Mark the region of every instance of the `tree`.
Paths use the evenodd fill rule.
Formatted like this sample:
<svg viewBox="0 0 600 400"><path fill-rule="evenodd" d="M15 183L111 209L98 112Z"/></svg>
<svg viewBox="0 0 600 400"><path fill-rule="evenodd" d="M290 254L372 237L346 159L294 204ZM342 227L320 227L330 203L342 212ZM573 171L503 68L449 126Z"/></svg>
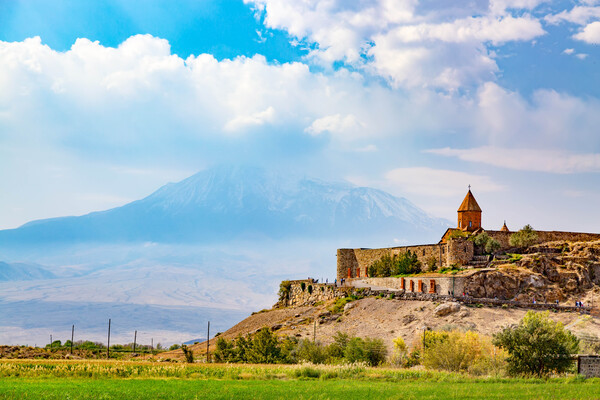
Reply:
<svg viewBox="0 0 600 400"><path fill-rule="evenodd" d="M560 373L569 369L572 365L572 354L576 354L579 349L579 340L559 322L555 322L549 318L549 312L539 313L529 311L517 326L508 327L494 335L494 345L505 349L509 355L507 359L508 365L508 372L513 375L533 375L542 376L554 372Z"/></svg>
<svg viewBox="0 0 600 400"><path fill-rule="evenodd" d="M185 357L187 363L193 363L194 361L193 351L190 349L189 349L187 345L183 344L181 348Z"/></svg>
<svg viewBox="0 0 600 400"><path fill-rule="evenodd" d="M277 337L267 328L261 328L250 340L251 344L246 351L247 361L251 363L275 363L280 362L280 355L281 349Z"/></svg>
<svg viewBox="0 0 600 400"><path fill-rule="evenodd" d="M490 254L496 252L500 247L500 243L496 240L491 237L485 232L483 232L473 237L473 243L484 251L485 253Z"/></svg>
<svg viewBox="0 0 600 400"><path fill-rule="evenodd" d="M510 237L509 242L511 246L516 247L528 247L536 243L538 238L537 233L531 226L532 225L526 224L522 229L517 232L513 233Z"/></svg>
<svg viewBox="0 0 600 400"><path fill-rule="evenodd" d="M354 337L349 340L344 352L344 357L349 362L365 362L375 367L385 361L387 354L387 350L382 339L373 339L369 338L363 339L358 337Z"/></svg>

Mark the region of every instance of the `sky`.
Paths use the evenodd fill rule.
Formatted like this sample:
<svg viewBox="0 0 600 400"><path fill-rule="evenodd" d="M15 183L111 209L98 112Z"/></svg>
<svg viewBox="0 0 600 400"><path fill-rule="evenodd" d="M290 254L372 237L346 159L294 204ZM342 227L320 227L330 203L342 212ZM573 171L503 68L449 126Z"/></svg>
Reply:
<svg viewBox="0 0 600 400"><path fill-rule="evenodd" d="M179 180L208 167L223 164L253 165L326 179L343 179L405 197L433 215L452 220L469 184L483 210L483 227L497 230L505 219L512 230L529 223L535 228L600 232L600 0L545 1L541 0L469 0L455 3L444 0L246 0L242 1L84 0L0 0L0 229L13 228L35 219L81 214L113 207L144 197L166 183Z"/></svg>

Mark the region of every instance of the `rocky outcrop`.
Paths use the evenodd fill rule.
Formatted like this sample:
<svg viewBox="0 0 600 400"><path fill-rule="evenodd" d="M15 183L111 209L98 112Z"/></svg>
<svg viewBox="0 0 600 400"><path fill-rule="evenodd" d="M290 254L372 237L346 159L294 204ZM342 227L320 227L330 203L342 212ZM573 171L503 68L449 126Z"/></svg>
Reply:
<svg viewBox="0 0 600 400"><path fill-rule="evenodd" d="M441 317L457 312L461 310L461 306L459 303L453 302L451 303L445 303L441 304L434 309L434 314L439 317Z"/></svg>

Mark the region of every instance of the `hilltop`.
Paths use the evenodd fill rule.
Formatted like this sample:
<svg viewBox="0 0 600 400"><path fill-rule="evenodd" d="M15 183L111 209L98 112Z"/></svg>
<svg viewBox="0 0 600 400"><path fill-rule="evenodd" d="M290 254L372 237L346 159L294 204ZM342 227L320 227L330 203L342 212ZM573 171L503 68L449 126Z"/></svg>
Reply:
<svg viewBox="0 0 600 400"><path fill-rule="evenodd" d="M336 332L343 332L358 336L381 338L391 350L393 338L402 337L409 344L425 329L452 329L473 330L490 336L506 326L517 323L531 307L544 308L543 299L548 299L548 308L557 308L551 310L550 317L562 323L579 337L595 342L600 340L600 323L594 311L591 315L583 309L576 310L573 306L575 301L581 301L587 306L600 302L600 241L586 242L570 242L560 241L535 245L510 259L504 259L486 270L467 269L457 275L469 278L473 289L470 304L461 304L461 299L421 300L428 295L414 296L409 300L400 297L368 295L368 291L349 287L345 293L359 293L357 300L339 303L338 299L343 295L331 295L329 300L320 300L320 295L300 295L294 305L286 307L280 302L270 309L255 313L218 336L230 339L249 334L266 327L283 336L292 336L302 339L312 339L316 331L316 339L328 344ZM510 290L512 300L503 305L489 306L482 303L494 293L477 292L474 285L486 275L488 280L482 287L496 288L499 294ZM199 354L205 353L206 342L192 346L193 351ZM161 354L165 358L182 358L180 350ZM320 293L320 285L313 285L314 294ZM559 299L560 307L555 307L555 299ZM532 298L538 298L537 304L533 305ZM360 298L360 291L368 296ZM212 338L211 347L217 341Z"/></svg>

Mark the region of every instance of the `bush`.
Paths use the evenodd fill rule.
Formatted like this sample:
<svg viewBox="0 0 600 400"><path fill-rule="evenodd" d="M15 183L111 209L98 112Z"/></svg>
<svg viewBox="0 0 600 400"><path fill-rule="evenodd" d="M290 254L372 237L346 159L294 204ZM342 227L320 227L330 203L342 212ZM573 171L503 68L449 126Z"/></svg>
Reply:
<svg viewBox="0 0 600 400"><path fill-rule="evenodd" d="M301 290L304 291L306 286L305 282L301 282L300 287L301 285Z"/></svg>
<svg viewBox="0 0 600 400"><path fill-rule="evenodd" d="M553 372L559 373L567 371L573 364L571 356L579 351L579 341L577 337L563 327L562 323L553 321L549 317L549 312L539 313L529 311L517 326L508 327L494 336L494 344L505 349L509 355L507 359L509 373L513 375L532 375L543 376Z"/></svg>
<svg viewBox="0 0 600 400"><path fill-rule="evenodd" d="M449 239L454 239L465 238L468 236L467 233L459 229L456 229L452 231L449 236Z"/></svg>
<svg viewBox="0 0 600 400"><path fill-rule="evenodd" d="M293 353L295 357L298 361L304 361L309 362L315 364L320 364L324 363L328 358L327 350L321 343L313 341L306 339L300 341Z"/></svg>
<svg viewBox="0 0 600 400"><path fill-rule="evenodd" d="M178 344L174 344L170 346L169 349L170 351L179 349L180 347L181 349L181 345Z"/></svg>
<svg viewBox="0 0 600 400"><path fill-rule="evenodd" d="M532 225L526 224L522 229L517 232L513 233L510 237L509 242L511 246L516 247L521 247L525 248L530 246L536 243L538 238L537 233L531 226Z"/></svg>
<svg viewBox="0 0 600 400"><path fill-rule="evenodd" d="M278 293L280 302L286 301L289 299L289 295L291 290L291 286L292 284L289 280L285 280L280 283L279 293L278 291Z"/></svg>
<svg viewBox="0 0 600 400"><path fill-rule="evenodd" d="M387 354L387 350L382 339L374 339L368 338L364 339L357 337L355 337L350 339L344 352L344 357L349 363L360 362L365 362L372 366L377 366L385 361Z"/></svg>
<svg viewBox="0 0 600 400"><path fill-rule="evenodd" d="M184 344L181 348L184 354L187 363L192 363L194 362L194 358L192 350L188 348L188 346Z"/></svg>

